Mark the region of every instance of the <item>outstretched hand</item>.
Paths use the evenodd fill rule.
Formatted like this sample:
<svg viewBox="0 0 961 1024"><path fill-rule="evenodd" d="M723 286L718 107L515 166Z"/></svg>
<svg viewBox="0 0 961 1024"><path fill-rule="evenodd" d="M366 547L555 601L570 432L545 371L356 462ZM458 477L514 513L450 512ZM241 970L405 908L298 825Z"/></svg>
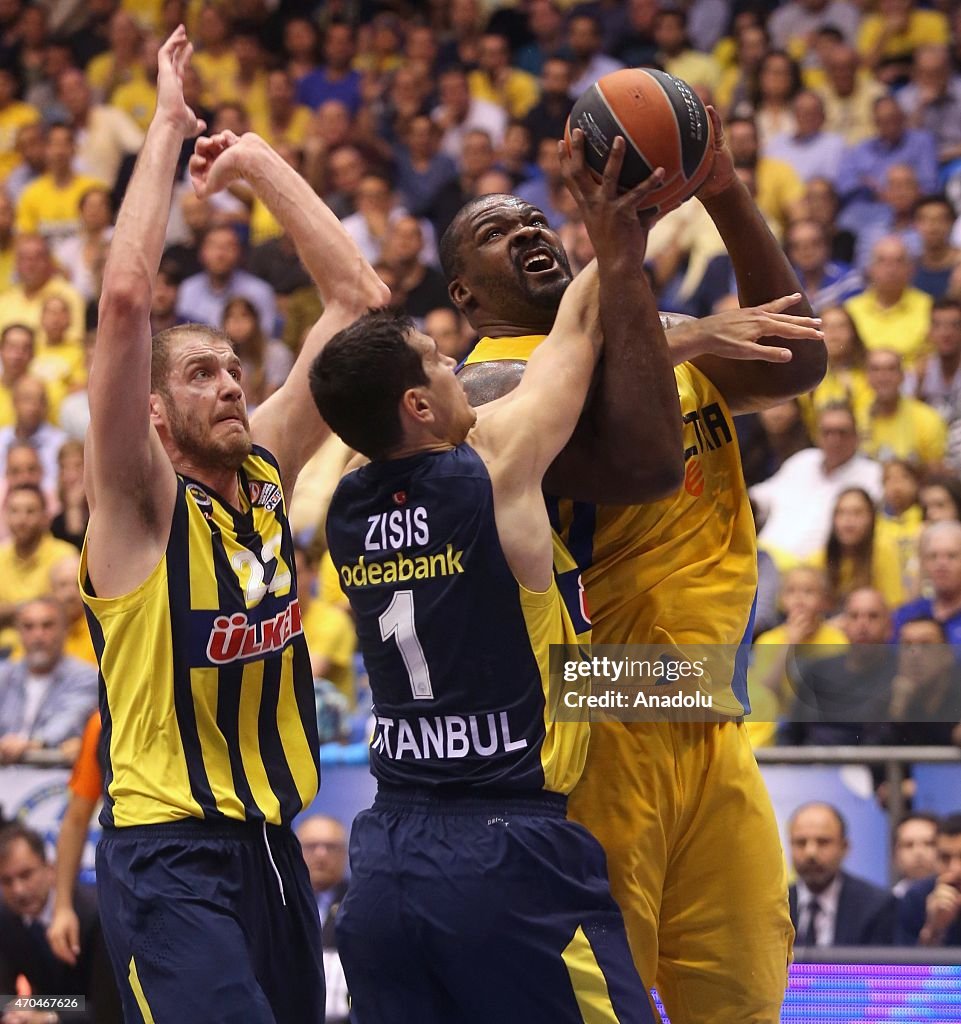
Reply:
<svg viewBox="0 0 961 1024"><path fill-rule="evenodd" d="M732 154L726 142L721 117L713 106L708 105L706 109L713 127L713 161L711 170L701 187L694 193L702 203L730 188L738 179Z"/></svg>
<svg viewBox="0 0 961 1024"><path fill-rule="evenodd" d="M599 252L605 244L617 245L623 241L623 229L627 226L637 227L638 221L646 233L659 215L650 207L650 194L663 183L665 171L660 166L642 183L621 194L618 183L626 152L626 143L622 136L615 137L600 180L589 167L585 155L585 137L582 129L576 128L572 131L570 152L563 140L557 144L563 180L577 203L595 250Z"/></svg>
<svg viewBox="0 0 961 1024"><path fill-rule="evenodd" d="M786 340L801 340L819 341L823 339L820 319L784 313L802 298L798 292L762 305L729 310L699 320L686 322L674 329L691 334L691 343L700 353L738 360L758 360L782 364L791 360L793 352L789 349L759 343L761 338L782 338ZM699 343L695 346L693 340L696 335Z"/></svg>
<svg viewBox="0 0 961 1024"><path fill-rule="evenodd" d="M198 139L189 163L189 173L196 195L201 198L206 198L222 190L242 176L241 160L243 155L244 137L239 137L231 131L226 130L213 136Z"/></svg>
<svg viewBox="0 0 961 1024"><path fill-rule="evenodd" d="M158 69L156 117L167 120L186 138L192 138L204 130L206 125L186 103L183 93L184 72L193 52L192 44L188 40L184 25L179 25L163 45L158 54Z"/></svg>

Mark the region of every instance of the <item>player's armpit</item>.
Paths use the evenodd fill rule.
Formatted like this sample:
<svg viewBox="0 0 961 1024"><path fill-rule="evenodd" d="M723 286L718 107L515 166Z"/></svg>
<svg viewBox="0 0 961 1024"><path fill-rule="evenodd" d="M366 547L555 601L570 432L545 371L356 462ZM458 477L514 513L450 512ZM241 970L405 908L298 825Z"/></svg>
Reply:
<svg viewBox="0 0 961 1024"><path fill-rule="evenodd" d="M465 365L457 374L472 407L478 408L502 397L514 390L519 384L526 365L524 361L514 359Z"/></svg>

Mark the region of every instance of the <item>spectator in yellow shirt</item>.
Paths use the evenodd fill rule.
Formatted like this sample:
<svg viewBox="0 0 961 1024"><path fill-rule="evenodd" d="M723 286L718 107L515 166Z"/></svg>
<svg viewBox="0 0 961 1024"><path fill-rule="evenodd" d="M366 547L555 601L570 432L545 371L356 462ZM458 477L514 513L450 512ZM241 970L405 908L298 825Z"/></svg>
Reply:
<svg viewBox="0 0 961 1024"><path fill-rule="evenodd" d="M824 58L825 79L814 88L822 97L825 107L825 129L842 135L849 146L861 142L875 134L874 107L875 101L886 93L885 87L863 68L857 51L851 46L841 45L833 48Z"/></svg>
<svg viewBox="0 0 961 1024"><path fill-rule="evenodd" d="M46 137L45 128L40 121L19 126L16 133L16 149L18 157L18 163L8 175L3 184L3 190L17 207L26 187L40 178L46 172Z"/></svg>
<svg viewBox="0 0 961 1024"><path fill-rule="evenodd" d="M842 491L834 507L831 530L825 547L811 563L826 571L831 595L832 610L840 612L846 600L855 590L867 587L880 590L889 606L894 602L903 603L904 598L896 547L882 542L877 520L877 510L874 502L865 490L854 487Z"/></svg>
<svg viewBox="0 0 961 1024"><path fill-rule="evenodd" d="M269 72L266 81L266 104L263 110L251 116L253 130L276 148L281 143L303 148L310 127L313 114L309 107L295 103L295 85L289 73L282 68ZM345 111L344 106L337 104Z"/></svg>
<svg viewBox="0 0 961 1024"><path fill-rule="evenodd" d="M201 77L204 89L204 104L211 105L210 96L215 95L219 81L233 81L237 74L238 64L232 45L230 22L227 14L221 7L208 3L202 7L197 25L198 47L192 58L192 63Z"/></svg>
<svg viewBox="0 0 961 1024"><path fill-rule="evenodd" d="M789 672L790 660L796 656L825 658L835 656L849 642L841 629L824 620L830 606L830 588L826 573L821 569L809 566L801 566L788 571L783 578L780 602L786 616L784 623L760 635L755 642L749 676L752 710L747 722L749 739L755 747L769 745L774 741L778 719L792 704L793 692ZM792 650L799 645L804 645L802 652Z"/></svg>
<svg viewBox="0 0 961 1024"><path fill-rule="evenodd" d="M10 540L0 544L0 648L12 649L17 641L14 623L17 607L25 601L42 596L48 592L50 570L57 561L76 552L72 546L53 537L49 530L47 509L42 492L38 487L26 484L11 489L6 496L4 511L10 534Z"/></svg>
<svg viewBox="0 0 961 1024"><path fill-rule="evenodd" d="M123 111L111 105L93 103L93 94L84 74L76 69L69 69L60 74L57 84L59 100L67 111L77 139L77 167L112 188L116 182L120 167L125 157L138 152L143 144L144 133L133 119Z"/></svg>
<svg viewBox="0 0 961 1024"><path fill-rule="evenodd" d="M116 87L110 99L111 105L123 111L145 132L152 118L156 105L156 85L158 73L158 55L162 40L156 35L149 34L144 37L140 59L143 73L134 76L127 82ZM190 73L196 78L196 71L192 69Z"/></svg>
<svg viewBox="0 0 961 1024"><path fill-rule="evenodd" d="M537 102L539 97L539 86L536 77L511 66L509 44L507 37L494 34L485 34L480 41L477 70L471 71L467 77L471 94L474 98L495 103L506 111L512 119L522 119Z"/></svg>
<svg viewBox="0 0 961 1024"><path fill-rule="evenodd" d="M874 70L880 81L890 84L909 73L914 50L925 44L947 44L950 40L949 24L945 15L938 11L916 9L913 0L879 0L877 12L865 15L859 29L857 47L867 66Z"/></svg>
<svg viewBox="0 0 961 1024"><path fill-rule="evenodd" d="M897 353L909 367L923 352L929 329L932 297L910 285L914 275L914 264L903 241L895 236L887 236L874 244L866 273L870 285L865 292L844 303L868 349L888 349Z"/></svg>
<svg viewBox="0 0 961 1024"><path fill-rule="evenodd" d="M64 650L65 654L97 666L97 661L86 620L78 582L80 555L75 549L71 553L67 553L51 566L49 573L49 593L58 601L64 612L67 628Z"/></svg>
<svg viewBox="0 0 961 1024"><path fill-rule="evenodd" d="M298 544L295 548L298 594L304 633L307 641L314 678L327 678L348 701L351 710L356 702L356 682L353 664L356 647L356 632L350 614L342 608L326 602L316 596L318 558Z"/></svg>
<svg viewBox="0 0 961 1024"><path fill-rule="evenodd" d="M694 86L701 85L713 91L720 82L720 68L713 56L693 49L687 34L687 17L683 9L675 8L662 8L657 13L654 24L654 38L658 48L658 57L664 70Z"/></svg>
<svg viewBox="0 0 961 1024"><path fill-rule="evenodd" d="M766 219L782 234L798 209L804 196L804 186L799 176L790 165L782 161L760 155L757 127L752 118L736 116L729 119L725 129L725 135L736 166L740 168L753 169L755 176L756 202Z"/></svg>
<svg viewBox="0 0 961 1024"><path fill-rule="evenodd" d="M20 379L28 375L30 366L35 354L35 335L33 330L26 325L13 323L7 326L0 333L0 428L13 425L15 418L12 396L14 387Z"/></svg>
<svg viewBox="0 0 961 1024"><path fill-rule="evenodd" d="M897 588L887 600L891 606L896 607L916 598L920 591L920 578L919 541L923 518L919 501L921 473L915 464L903 459L890 459L883 466L883 503L877 514L875 535L877 546L890 552L897 565Z"/></svg>
<svg viewBox="0 0 961 1024"><path fill-rule="evenodd" d="M42 307L40 344L30 367L30 373L48 385L48 392L52 389L63 394L77 387L82 387L86 381L82 335L82 324L73 324L71 317L71 310L68 304L61 296L54 295L46 299Z"/></svg>
<svg viewBox="0 0 961 1024"><path fill-rule="evenodd" d="M947 442L947 429L945 421L933 408L914 398L903 396L900 391L904 381L902 361L898 353L885 349L877 349L868 353L866 367L867 380L875 396L866 418L859 425L862 433L861 452L881 461L894 457L907 460L926 468L935 468L943 461Z"/></svg>
<svg viewBox="0 0 961 1024"><path fill-rule="evenodd" d="M89 83L103 101L111 103L115 89L145 76L142 56L143 34L140 27L131 15L123 10L116 10L109 21L109 50L95 57L87 64L86 75Z"/></svg>
<svg viewBox="0 0 961 1024"><path fill-rule="evenodd" d="M226 102L234 102L242 104L252 124L267 113L267 72L265 68L265 55L257 31L250 27L244 27L235 32L233 38L233 51L236 58L236 71L232 77L222 76L212 86L208 86L207 95L214 106Z"/></svg>
<svg viewBox="0 0 961 1024"><path fill-rule="evenodd" d="M0 330L10 324L17 323L24 324L35 332L39 331L43 304L47 298L56 295L61 297L69 304L72 323L84 323L84 304L80 295L66 280L56 275L49 245L45 239L38 235L23 235L17 238L15 254L16 273L19 283L0 295Z"/></svg>
<svg viewBox="0 0 961 1024"><path fill-rule="evenodd" d="M830 403L843 402L852 408L859 423L866 418L874 398L865 370L867 351L852 318L843 307L831 307L822 312L822 327L828 362L827 370L821 382L813 392L804 398L806 418L810 429L814 429L817 414Z"/></svg>
<svg viewBox="0 0 961 1024"><path fill-rule="evenodd" d="M13 229L15 213L14 204L0 186L0 294L12 286L15 258L15 246Z"/></svg>
<svg viewBox="0 0 961 1024"><path fill-rule="evenodd" d="M4 67L0 69L0 184L4 181L12 170L20 163L20 157L16 149L17 131L22 125L39 122L40 114L36 107L16 99L17 79L11 69Z"/></svg>
<svg viewBox="0 0 961 1024"><path fill-rule="evenodd" d="M24 189L18 206L16 228L19 235L40 235L53 242L76 234L80 228L80 200L89 189L104 184L99 179L73 172L73 163L76 153L74 130L66 125L53 125L47 131L45 152L47 171Z"/></svg>

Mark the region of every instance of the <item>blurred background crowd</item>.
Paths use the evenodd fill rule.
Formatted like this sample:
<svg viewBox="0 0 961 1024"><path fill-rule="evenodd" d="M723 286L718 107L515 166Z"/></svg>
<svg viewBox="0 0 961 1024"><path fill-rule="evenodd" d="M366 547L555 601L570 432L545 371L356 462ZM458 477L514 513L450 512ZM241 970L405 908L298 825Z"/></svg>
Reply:
<svg viewBox="0 0 961 1024"><path fill-rule="evenodd" d="M758 746L777 740L776 720L790 717L792 689L785 644L879 644L900 639L905 626L932 641L961 642L961 221L961 8L922 8L907 1L792 0L779 6L754 0L698 0L678 8L651 0L410 3L142 2L0 2L0 649L11 657L0 673L0 760L16 761L34 745L75 753L86 714L95 705L94 659L73 582L86 521L82 444L87 423L86 374L93 354L100 282L116 211L153 110L158 45L177 23L186 22L197 47L185 90L212 130L258 131L302 172L338 215L404 308L453 356L464 357L475 339L451 303L438 263L438 240L463 202L486 191L514 192L540 207L564 239L575 268L591 259L590 241L559 175L556 145L575 97L601 75L626 65L650 64L678 74L720 110L739 172L784 246L824 326L830 370L814 393L738 422L746 476L758 515L761 573L754 675ZM152 311L155 330L192 320L223 327L241 355L251 408L279 387L321 306L278 222L239 185L209 201L196 198L186 178L186 145ZM293 501L305 622L318 680L318 711L326 739L363 738L367 714L351 621L323 543L323 510L343 459L333 440L312 464ZM645 266L664 310L725 318L737 307L731 264L711 219L695 200L666 215L653 229ZM914 739L961 742L961 686L904 680L923 670L896 664L876 714L942 703L952 728L919 729ZM780 731L793 742L822 741L818 729ZM49 692L27 682L64 664Z"/></svg>

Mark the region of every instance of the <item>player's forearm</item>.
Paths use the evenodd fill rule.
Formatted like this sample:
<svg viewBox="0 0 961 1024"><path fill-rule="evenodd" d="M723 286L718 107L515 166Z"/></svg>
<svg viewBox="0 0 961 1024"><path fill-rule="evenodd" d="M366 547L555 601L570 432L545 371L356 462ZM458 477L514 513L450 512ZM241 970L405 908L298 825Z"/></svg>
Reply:
<svg viewBox="0 0 961 1024"><path fill-rule="evenodd" d="M671 352L660 319L657 303L647 280L626 253L637 251L633 246L623 255L600 263L600 304L604 349L599 368L598 385L589 403L589 419L599 455L603 453L630 492L631 503L655 500L678 488L683 470L683 448L679 402Z"/></svg>
<svg viewBox="0 0 961 1024"><path fill-rule="evenodd" d="M672 363L675 367L694 359L710 351L710 341L701 325L701 321L692 320L682 322L672 326L666 331L666 337Z"/></svg>
<svg viewBox="0 0 961 1024"><path fill-rule="evenodd" d="M292 239L302 262L316 284L326 306L335 303L355 308L359 315L370 307L384 304L389 298L389 293L338 219L304 179L277 154L267 143L255 136L245 136L243 142L247 146L243 166L244 177Z"/></svg>
<svg viewBox="0 0 961 1024"><path fill-rule="evenodd" d="M94 805L89 801L74 795L71 799L62 823L57 842L54 909L71 908L73 904L73 895L86 842L90 816Z"/></svg>
<svg viewBox="0 0 961 1024"><path fill-rule="evenodd" d="M654 298L644 276L638 274L636 252L644 247L643 237L636 244L609 245L598 239L599 305L604 348L595 377L595 387L570 441L551 466L544 480L548 493L577 500L606 504L630 504L659 499L678 487L683 469L680 412L671 358Z"/></svg>
<svg viewBox="0 0 961 1024"><path fill-rule="evenodd" d="M812 317L812 311L795 272L782 249L772 234L746 187L739 180L720 194L706 200L704 204L720 233L733 264L742 306L755 306L795 293L802 294L801 301L783 312ZM777 338L761 338L760 344L772 344L792 351L792 361L780 365L766 364L745 369L745 373L753 371L763 376L763 393L768 397L782 396L786 398L811 390L820 382L826 367L826 352L823 342Z"/></svg>
<svg viewBox="0 0 961 1024"><path fill-rule="evenodd" d="M151 124L120 210L104 271L101 304L106 305L117 297L149 309L154 281L161 261L170 209L172 185L183 137L182 133L166 121L155 119Z"/></svg>

